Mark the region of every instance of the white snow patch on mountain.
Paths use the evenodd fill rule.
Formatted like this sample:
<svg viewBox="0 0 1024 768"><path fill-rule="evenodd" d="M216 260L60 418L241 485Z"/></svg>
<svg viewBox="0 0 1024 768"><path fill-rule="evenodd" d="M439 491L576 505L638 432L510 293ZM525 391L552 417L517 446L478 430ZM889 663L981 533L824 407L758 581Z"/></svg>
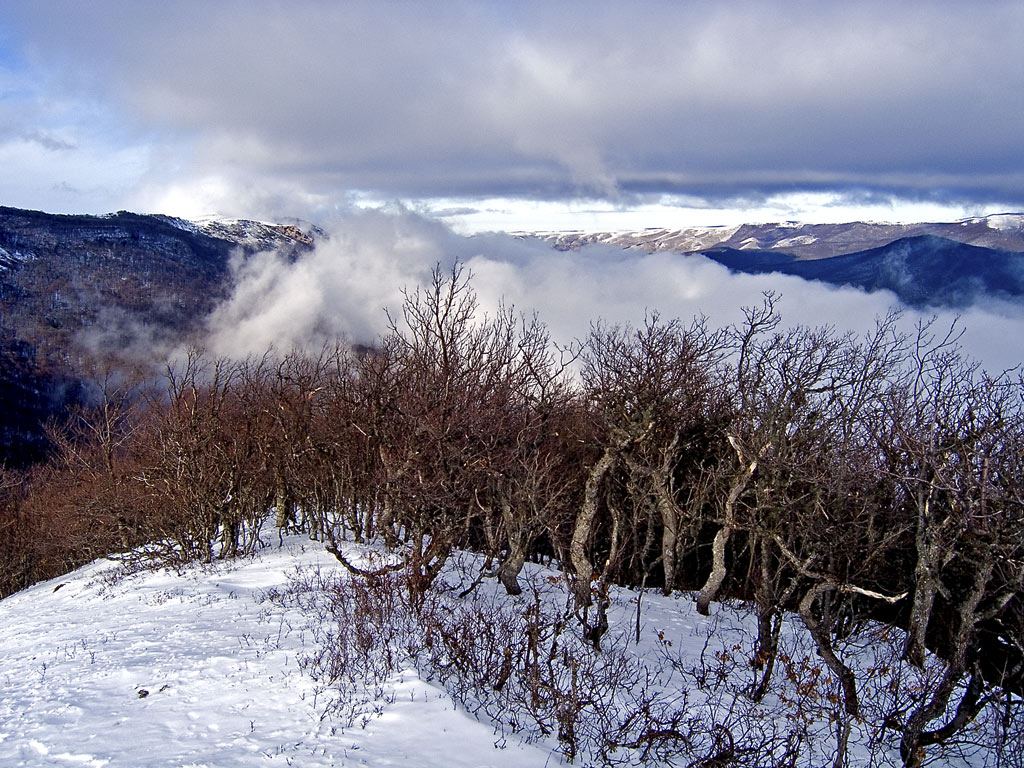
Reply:
<svg viewBox="0 0 1024 768"><path fill-rule="evenodd" d="M23 253L19 251L11 252L0 247L0 271L9 270L19 263L30 260L33 255Z"/></svg>
<svg viewBox="0 0 1024 768"><path fill-rule="evenodd" d="M1024 214L1000 214L984 217L989 228L1002 231L1024 229Z"/></svg>
<svg viewBox="0 0 1024 768"><path fill-rule="evenodd" d="M799 245L809 245L817 241L817 237L809 235L802 235L780 240L773 245L772 248L777 249L782 249Z"/></svg>

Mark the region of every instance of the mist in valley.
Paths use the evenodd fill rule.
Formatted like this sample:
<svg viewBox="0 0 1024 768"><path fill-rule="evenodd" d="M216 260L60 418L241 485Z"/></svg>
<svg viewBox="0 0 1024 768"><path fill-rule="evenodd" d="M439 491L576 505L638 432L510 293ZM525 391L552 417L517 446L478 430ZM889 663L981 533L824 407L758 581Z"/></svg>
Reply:
<svg viewBox="0 0 1024 768"><path fill-rule="evenodd" d="M759 305L765 292L777 294L784 326L831 326L841 332L868 333L891 309L902 312L901 327L911 334L919 323L931 323L937 331L957 327L964 352L993 373L1019 365L1022 351L1015 342L1024 330L1024 306L994 299L962 310L905 308L891 291L867 292L779 274L755 275L735 273L703 256L633 250L595 243L576 250L557 251L544 239L500 233L461 235L439 222L398 206L389 209L353 212L325 224L328 236L293 261L270 251L233 262L233 294L208 317L208 345L215 353L236 357L294 348L312 349L337 339L372 346L388 330L389 318L398 316L404 293L426 282L435 266L447 271L457 262L467 267L482 312L493 314L504 304L526 316L537 315L549 328L552 341L564 347L586 336L593 321L638 325L651 312L686 321L704 315L714 328L740 323L744 307Z"/></svg>

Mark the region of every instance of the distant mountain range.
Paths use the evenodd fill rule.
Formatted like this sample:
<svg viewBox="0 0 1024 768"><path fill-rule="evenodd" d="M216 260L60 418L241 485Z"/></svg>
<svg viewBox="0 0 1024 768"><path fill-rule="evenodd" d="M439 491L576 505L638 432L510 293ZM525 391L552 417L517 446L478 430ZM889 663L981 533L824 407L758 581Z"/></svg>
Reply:
<svg viewBox="0 0 1024 768"><path fill-rule="evenodd" d="M985 298L1020 300L1024 295L1024 214L1002 214L950 223L880 224L857 222L842 224L769 224L672 230L656 229L626 232L584 233L540 233L521 236L539 237L561 250L577 250L596 243L653 253L701 254L735 271L753 274L779 273L868 290L890 290L909 306L962 308Z"/></svg>
<svg viewBox="0 0 1024 768"><path fill-rule="evenodd" d="M104 216L59 215L0 206L0 465L26 465L47 451L42 423L89 396L85 383L105 358L143 356L153 359L203 328L206 318L231 292L231 258L273 249L294 260L328 235L305 222L269 223L247 220L188 221L166 216L121 212ZM520 237L538 238L558 249L581 249L597 244L647 252L662 251L708 257L734 271L756 274L778 272L866 290L890 289L909 306L961 307L991 298L1013 301L1024 299L1024 214L1005 214L950 223L904 225L859 223L828 225L766 224L719 228L599 233L521 233Z"/></svg>
<svg viewBox="0 0 1024 768"><path fill-rule="evenodd" d="M818 259L868 250L905 238L930 235L970 245L1024 253L1024 214L1009 213L965 219L949 223L898 224L854 222L838 224L801 224L793 222L742 225L727 227L708 227L674 230L650 228L641 231L520 233L545 238L560 250L575 249L590 243L604 243L651 252L664 251L683 253L701 252L717 247L740 250L781 251L802 259Z"/></svg>

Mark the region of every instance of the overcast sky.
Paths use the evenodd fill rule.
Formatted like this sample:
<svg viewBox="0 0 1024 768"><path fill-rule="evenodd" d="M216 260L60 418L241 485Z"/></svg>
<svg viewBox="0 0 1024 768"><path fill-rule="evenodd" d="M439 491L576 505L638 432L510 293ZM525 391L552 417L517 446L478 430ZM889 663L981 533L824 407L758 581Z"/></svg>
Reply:
<svg viewBox="0 0 1024 768"><path fill-rule="evenodd" d="M1024 208L1024 2L665 2L264 2L0 1L0 205L94 213L123 209L180 214L323 218L357 206L399 201L465 229L537 229L727 224L742 220L933 219Z"/></svg>

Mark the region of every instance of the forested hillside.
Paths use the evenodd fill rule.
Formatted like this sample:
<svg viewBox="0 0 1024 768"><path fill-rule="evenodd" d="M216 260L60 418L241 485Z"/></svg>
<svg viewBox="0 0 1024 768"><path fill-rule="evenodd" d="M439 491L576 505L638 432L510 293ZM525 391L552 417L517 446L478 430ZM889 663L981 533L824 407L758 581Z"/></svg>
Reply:
<svg viewBox="0 0 1024 768"><path fill-rule="evenodd" d="M150 365L202 326L204 318L227 296L231 255L273 247L291 255L310 248L312 240L293 227L244 222L232 226L214 223L204 229L180 220L122 212L106 216L59 215L0 207L0 407L9 415L0 426L0 465L25 466L44 456L50 447L42 428L49 417L63 418L68 407L88 401L92 394L82 389L105 366Z"/></svg>

